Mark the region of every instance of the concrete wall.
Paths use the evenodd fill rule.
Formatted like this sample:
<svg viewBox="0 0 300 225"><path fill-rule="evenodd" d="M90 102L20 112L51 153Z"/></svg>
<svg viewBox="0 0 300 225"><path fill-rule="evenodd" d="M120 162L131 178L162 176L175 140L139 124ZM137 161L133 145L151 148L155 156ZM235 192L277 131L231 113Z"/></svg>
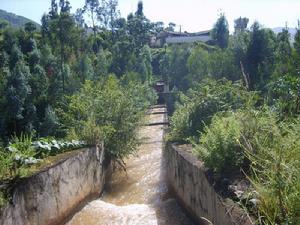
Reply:
<svg viewBox="0 0 300 225"><path fill-rule="evenodd" d="M16 184L12 191L12 202L0 211L0 224L3 225L36 225L62 224L67 217L74 213L79 206L87 201L100 196L105 182L105 178L110 167L110 163L104 159L104 150L96 147L83 149L69 153L65 158L61 158L56 164L28 178L23 179Z"/></svg>
<svg viewBox="0 0 300 225"><path fill-rule="evenodd" d="M168 142L164 153L166 161L167 176L170 189L171 189L186 209L202 224L227 225L239 224L244 225L252 224L251 223L246 214L237 206L233 204L229 205L219 196L209 182L205 174L205 169L200 161L189 152L180 147Z"/></svg>

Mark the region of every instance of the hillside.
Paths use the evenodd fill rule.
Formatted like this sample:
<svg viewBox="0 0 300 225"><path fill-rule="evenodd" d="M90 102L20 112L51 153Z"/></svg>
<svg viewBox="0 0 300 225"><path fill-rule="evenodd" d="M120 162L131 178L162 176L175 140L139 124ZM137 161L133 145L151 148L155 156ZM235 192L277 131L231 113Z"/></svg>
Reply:
<svg viewBox="0 0 300 225"><path fill-rule="evenodd" d="M39 29L40 25L39 24L29 19L22 16L19 16L15 14L8 12L5 11L0 9L0 19L8 21L13 27L23 27L26 23L30 22L34 23Z"/></svg>

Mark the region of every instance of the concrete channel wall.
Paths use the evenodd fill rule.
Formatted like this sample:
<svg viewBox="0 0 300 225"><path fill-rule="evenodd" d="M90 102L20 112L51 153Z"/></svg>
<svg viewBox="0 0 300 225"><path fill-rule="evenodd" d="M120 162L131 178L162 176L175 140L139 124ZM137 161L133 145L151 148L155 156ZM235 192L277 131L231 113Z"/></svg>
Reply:
<svg viewBox="0 0 300 225"><path fill-rule="evenodd" d="M99 197L103 189L106 175L110 169L110 162L104 158L104 149L93 147L78 150L73 152L67 153L65 158L62 158L49 168L47 168L32 176L21 180L16 184L12 190L12 198L10 203L5 207L0 210L0 225L42 225L63 224L66 219L82 205L88 201L93 199Z"/></svg>
<svg viewBox="0 0 300 225"><path fill-rule="evenodd" d="M220 197L209 182L205 174L205 169L201 162L191 153L176 145L171 143L167 143L164 155L165 153L167 176L169 187L189 213L201 224L226 225L248 225L252 224L247 216L239 207L232 203L231 205L225 204L225 200Z"/></svg>

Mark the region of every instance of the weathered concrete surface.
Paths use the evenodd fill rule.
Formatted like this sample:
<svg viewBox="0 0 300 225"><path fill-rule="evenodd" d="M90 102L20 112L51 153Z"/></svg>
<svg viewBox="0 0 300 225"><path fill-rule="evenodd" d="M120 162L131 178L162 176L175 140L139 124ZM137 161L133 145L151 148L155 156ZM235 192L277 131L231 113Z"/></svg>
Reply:
<svg viewBox="0 0 300 225"><path fill-rule="evenodd" d="M203 224L226 225L236 225L234 224L247 225L252 223L244 212L237 206L233 204L229 205L224 203L226 201L219 196L209 182L205 174L205 168L199 160L189 152L180 147L170 143L167 143L165 154L168 184L178 198L190 213Z"/></svg>
<svg viewBox="0 0 300 225"><path fill-rule="evenodd" d="M162 156L162 150L164 146L164 135L166 126L161 124L167 121L167 116L165 106L155 106L150 110L146 116L145 121L150 124L156 123L156 125L147 125L140 127L138 135L142 143L138 148L137 153L125 159L126 167L126 173L119 171L114 172L101 199L96 200L91 202L87 205L71 219L67 225L162 225L195 225L181 207L176 200L169 195L165 175L165 163Z"/></svg>
<svg viewBox="0 0 300 225"><path fill-rule="evenodd" d="M95 148L87 148L76 151L67 157L58 161L55 165L19 182L13 190L12 202L0 211L0 225L38 225L61 224L78 206L86 201L99 196L103 189L105 181L106 171L105 167L109 167L104 158L104 149Z"/></svg>

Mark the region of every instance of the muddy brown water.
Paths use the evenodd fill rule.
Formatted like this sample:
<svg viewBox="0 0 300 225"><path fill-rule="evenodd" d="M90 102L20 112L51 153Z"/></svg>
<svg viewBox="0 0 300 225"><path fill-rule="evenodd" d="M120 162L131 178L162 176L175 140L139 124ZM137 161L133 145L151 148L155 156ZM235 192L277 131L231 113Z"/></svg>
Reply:
<svg viewBox="0 0 300 225"><path fill-rule="evenodd" d="M162 156L164 125L147 125L140 128L139 135L142 140L142 145L140 145L136 154L125 160L126 164L127 174L123 171L118 171L113 174L112 178L101 199L96 200L89 203L70 220L66 225L191 225L195 224L189 218L174 198L172 198L168 192L164 171L164 161ZM146 124L152 124L164 122L164 114L159 112L166 112L165 108L153 108L146 117Z"/></svg>

